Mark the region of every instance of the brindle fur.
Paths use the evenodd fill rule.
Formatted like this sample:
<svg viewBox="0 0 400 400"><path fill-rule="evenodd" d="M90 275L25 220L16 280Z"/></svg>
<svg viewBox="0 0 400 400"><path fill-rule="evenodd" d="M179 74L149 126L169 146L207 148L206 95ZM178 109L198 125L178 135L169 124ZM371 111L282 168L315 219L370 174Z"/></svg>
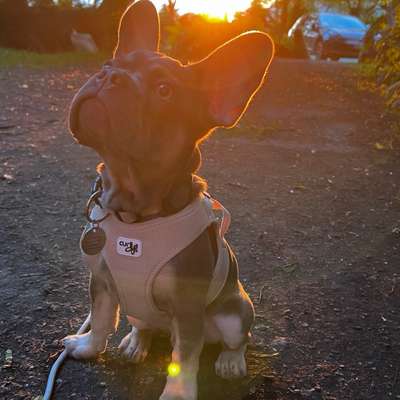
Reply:
<svg viewBox="0 0 400 400"><path fill-rule="evenodd" d="M157 52L159 39L159 20L154 6L148 0L140 0L129 7L121 19L118 43L113 59L84 85L73 100L70 113L70 130L78 142L94 149L105 161L97 168L103 179L104 190L101 200L104 206L119 212L130 220L146 220L162 215L170 215L184 208L206 188L205 180L195 175L201 160L198 144L217 126L233 127L245 110L248 103L263 81L273 54L273 44L268 36L258 31L243 35L221 47L204 60L196 64L186 66ZM216 260L216 230L211 226L192 243L164 266L154 282L153 294L156 305L171 316L171 324L160 328L170 332L173 344L172 361L180 364L181 372L177 377L169 376L161 400L197 400L197 377L199 356L205 342L222 342L223 348L216 364L216 373L225 378L241 377L247 373L244 355L254 315L252 303L238 279L238 268L235 256L230 249L230 270L225 286L215 301L207 306L206 299ZM76 358L92 358L105 350L108 337L118 326L119 302L116 288L109 269L101 255L83 257L90 269L91 329L87 334L70 336L63 340L70 355ZM121 341L120 350L125 356L136 362L142 361L148 353L154 328L143 321L135 320L131 332Z"/></svg>

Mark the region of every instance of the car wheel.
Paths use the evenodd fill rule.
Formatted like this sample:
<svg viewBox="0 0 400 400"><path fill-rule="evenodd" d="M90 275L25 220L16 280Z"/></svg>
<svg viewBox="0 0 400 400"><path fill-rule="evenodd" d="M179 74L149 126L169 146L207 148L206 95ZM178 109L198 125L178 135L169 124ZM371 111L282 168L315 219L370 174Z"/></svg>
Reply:
<svg viewBox="0 0 400 400"><path fill-rule="evenodd" d="M313 53L315 61L316 60L322 60L325 58L324 53L324 49L323 42L322 40L318 40L315 45Z"/></svg>

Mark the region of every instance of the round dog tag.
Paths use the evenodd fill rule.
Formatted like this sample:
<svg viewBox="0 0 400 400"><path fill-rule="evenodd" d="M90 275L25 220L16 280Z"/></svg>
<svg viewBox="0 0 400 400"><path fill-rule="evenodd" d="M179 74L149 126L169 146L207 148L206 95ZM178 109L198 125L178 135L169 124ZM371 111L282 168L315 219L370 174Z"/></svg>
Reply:
<svg viewBox="0 0 400 400"><path fill-rule="evenodd" d="M81 239L81 248L84 253L88 255L95 255L101 252L105 245L106 239L106 235L104 231L101 227L97 226L93 226L86 231L85 231Z"/></svg>

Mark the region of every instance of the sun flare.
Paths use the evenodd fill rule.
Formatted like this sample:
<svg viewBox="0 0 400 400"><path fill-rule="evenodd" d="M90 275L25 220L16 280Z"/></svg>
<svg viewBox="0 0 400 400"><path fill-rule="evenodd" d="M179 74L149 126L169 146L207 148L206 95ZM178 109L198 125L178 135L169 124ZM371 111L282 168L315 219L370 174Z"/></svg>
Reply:
<svg viewBox="0 0 400 400"><path fill-rule="evenodd" d="M232 20L236 12L246 10L250 5L252 0L181 0L177 0L176 5L177 11L181 14L189 13L202 14L206 15L212 18L225 19ZM159 8L168 1L166 0L154 0L154 2L157 6Z"/></svg>
<svg viewBox="0 0 400 400"><path fill-rule="evenodd" d="M180 373L180 369L181 371L180 365L177 363L173 363L173 362L169 364L167 369L168 373L168 375L172 377L177 377Z"/></svg>

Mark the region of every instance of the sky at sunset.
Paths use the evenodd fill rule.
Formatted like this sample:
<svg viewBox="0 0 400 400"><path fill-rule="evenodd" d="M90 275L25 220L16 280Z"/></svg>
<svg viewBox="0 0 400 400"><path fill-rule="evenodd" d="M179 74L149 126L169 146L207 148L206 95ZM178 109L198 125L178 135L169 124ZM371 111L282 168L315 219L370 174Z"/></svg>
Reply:
<svg viewBox="0 0 400 400"><path fill-rule="evenodd" d="M236 12L246 10L250 5L252 0L176 0L176 7L181 15L186 13L205 14L214 17L223 18L227 17L228 20L232 20ZM159 10L162 6L162 5L168 2L167 0L151 0L155 5ZM92 5L95 0L80 0L81 3Z"/></svg>
<svg viewBox="0 0 400 400"><path fill-rule="evenodd" d="M236 12L244 10L248 8L252 0L176 0L176 7L179 13L184 14L190 12L198 14L206 14L215 17L224 18L226 15L229 20L231 20ZM167 2L166 0L152 0L159 10L163 4Z"/></svg>

